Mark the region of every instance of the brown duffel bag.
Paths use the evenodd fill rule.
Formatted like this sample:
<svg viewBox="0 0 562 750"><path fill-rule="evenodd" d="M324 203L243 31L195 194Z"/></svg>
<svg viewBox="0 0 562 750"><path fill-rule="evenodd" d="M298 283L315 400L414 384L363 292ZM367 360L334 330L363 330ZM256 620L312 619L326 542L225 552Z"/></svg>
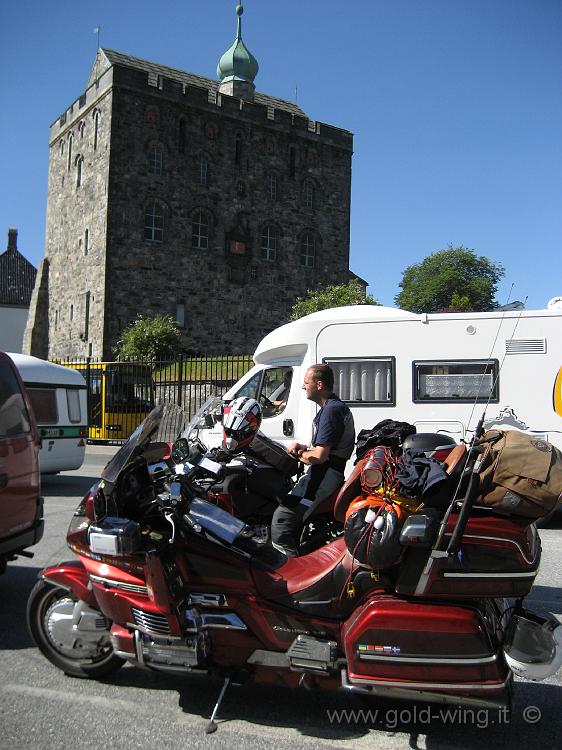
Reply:
<svg viewBox="0 0 562 750"><path fill-rule="evenodd" d="M477 501L492 507L500 513L535 519L548 515L562 498L562 452L543 439L514 430L501 431L492 429L483 435L484 451L478 471L481 485L481 493Z"/></svg>

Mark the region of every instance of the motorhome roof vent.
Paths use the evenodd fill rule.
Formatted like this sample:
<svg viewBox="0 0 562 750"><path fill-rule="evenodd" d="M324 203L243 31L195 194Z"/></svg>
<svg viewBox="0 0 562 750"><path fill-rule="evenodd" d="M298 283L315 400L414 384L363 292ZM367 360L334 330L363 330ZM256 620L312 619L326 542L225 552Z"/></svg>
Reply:
<svg viewBox="0 0 562 750"><path fill-rule="evenodd" d="M543 338L541 339L514 339L506 341L506 355L517 354L546 354L547 348L547 340Z"/></svg>

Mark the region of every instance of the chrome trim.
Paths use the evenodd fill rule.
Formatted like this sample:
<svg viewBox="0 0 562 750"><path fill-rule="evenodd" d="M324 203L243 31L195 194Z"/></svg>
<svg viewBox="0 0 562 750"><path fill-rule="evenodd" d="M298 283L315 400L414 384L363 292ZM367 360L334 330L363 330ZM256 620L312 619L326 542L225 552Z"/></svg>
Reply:
<svg viewBox="0 0 562 750"><path fill-rule="evenodd" d="M365 661L379 661L409 663L429 664L466 665L483 664L495 662L497 659L497 655L493 655L479 658L442 658L435 656L430 658L426 657L417 657L387 656L355 651L360 660Z"/></svg>
<svg viewBox="0 0 562 750"><path fill-rule="evenodd" d="M511 544L516 547L519 551L524 560L529 564L533 563L537 556L537 544L535 538L535 550L532 558L528 558L525 554L521 546L514 540L508 539L504 537L487 536L481 535L463 534L462 538L466 539L487 540L498 541L505 542Z"/></svg>
<svg viewBox="0 0 562 750"><path fill-rule="evenodd" d="M481 698L428 690L427 691L396 688L390 686L386 689L384 683L380 685L374 685L370 688L352 684L349 680L346 669L341 670L342 689L348 692L411 700L415 696L415 700L426 700L430 702L448 703L491 708L503 708L507 702L483 696ZM505 689L512 677L508 677L506 681L497 685L495 689ZM471 686L462 686L470 689ZM479 688L484 687L479 684Z"/></svg>
<svg viewBox="0 0 562 750"><path fill-rule="evenodd" d="M166 635L170 635L170 625L165 615L148 613L136 607L131 607L131 611L133 615L135 622L133 626L149 634Z"/></svg>
<svg viewBox="0 0 562 750"><path fill-rule="evenodd" d="M350 684L369 685L373 687L391 687L417 690L422 689L471 690L480 690L484 691L497 690L506 686L509 680L509 676L504 682L491 685L479 683L444 683L395 681L360 678L351 679L347 678Z"/></svg>
<svg viewBox="0 0 562 750"><path fill-rule="evenodd" d="M108 578L91 574L90 575L90 579L95 583L103 585L112 588L114 588L132 593L136 593L144 595L148 597L148 587L146 586L123 582Z"/></svg>
<svg viewBox="0 0 562 750"><path fill-rule="evenodd" d="M463 573L443 573L443 578L515 578L513 579L522 578L535 577L538 571L530 571L532 572L516 573L496 573L492 572L470 573L467 572Z"/></svg>
<svg viewBox="0 0 562 750"><path fill-rule="evenodd" d="M235 614L231 612L219 613L210 613L204 612L200 614L201 620L201 628L210 628L240 630L245 631L247 628L244 622Z"/></svg>
<svg viewBox="0 0 562 750"><path fill-rule="evenodd" d="M225 594L220 594L197 592L191 592L188 597L188 606L197 606L217 608L228 607L228 602Z"/></svg>

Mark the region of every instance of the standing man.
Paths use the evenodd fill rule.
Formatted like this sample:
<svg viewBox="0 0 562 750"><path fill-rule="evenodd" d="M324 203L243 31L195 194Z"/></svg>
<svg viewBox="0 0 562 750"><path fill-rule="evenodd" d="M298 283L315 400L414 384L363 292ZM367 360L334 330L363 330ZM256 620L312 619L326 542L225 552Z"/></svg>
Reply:
<svg viewBox="0 0 562 750"><path fill-rule="evenodd" d="M308 399L317 404L320 408L313 421L313 434L310 446L292 442L288 447L288 452L310 468L274 513L271 528L272 542L275 547L289 556L298 556L298 538L302 524L319 504L339 489L343 485L345 464L354 450L355 434L353 417L349 408L333 393L334 375L331 368L324 364L314 364L306 371L302 387Z"/></svg>

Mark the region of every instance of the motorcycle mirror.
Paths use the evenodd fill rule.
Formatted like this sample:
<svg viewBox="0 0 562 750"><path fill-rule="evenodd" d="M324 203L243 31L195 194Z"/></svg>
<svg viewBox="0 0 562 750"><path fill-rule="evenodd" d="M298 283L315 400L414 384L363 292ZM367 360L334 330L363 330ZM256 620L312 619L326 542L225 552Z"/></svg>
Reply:
<svg viewBox="0 0 562 750"><path fill-rule="evenodd" d="M175 463L180 463L186 460L189 455L190 449L188 441L186 438L178 438L174 443L172 447L172 451L171 455Z"/></svg>

